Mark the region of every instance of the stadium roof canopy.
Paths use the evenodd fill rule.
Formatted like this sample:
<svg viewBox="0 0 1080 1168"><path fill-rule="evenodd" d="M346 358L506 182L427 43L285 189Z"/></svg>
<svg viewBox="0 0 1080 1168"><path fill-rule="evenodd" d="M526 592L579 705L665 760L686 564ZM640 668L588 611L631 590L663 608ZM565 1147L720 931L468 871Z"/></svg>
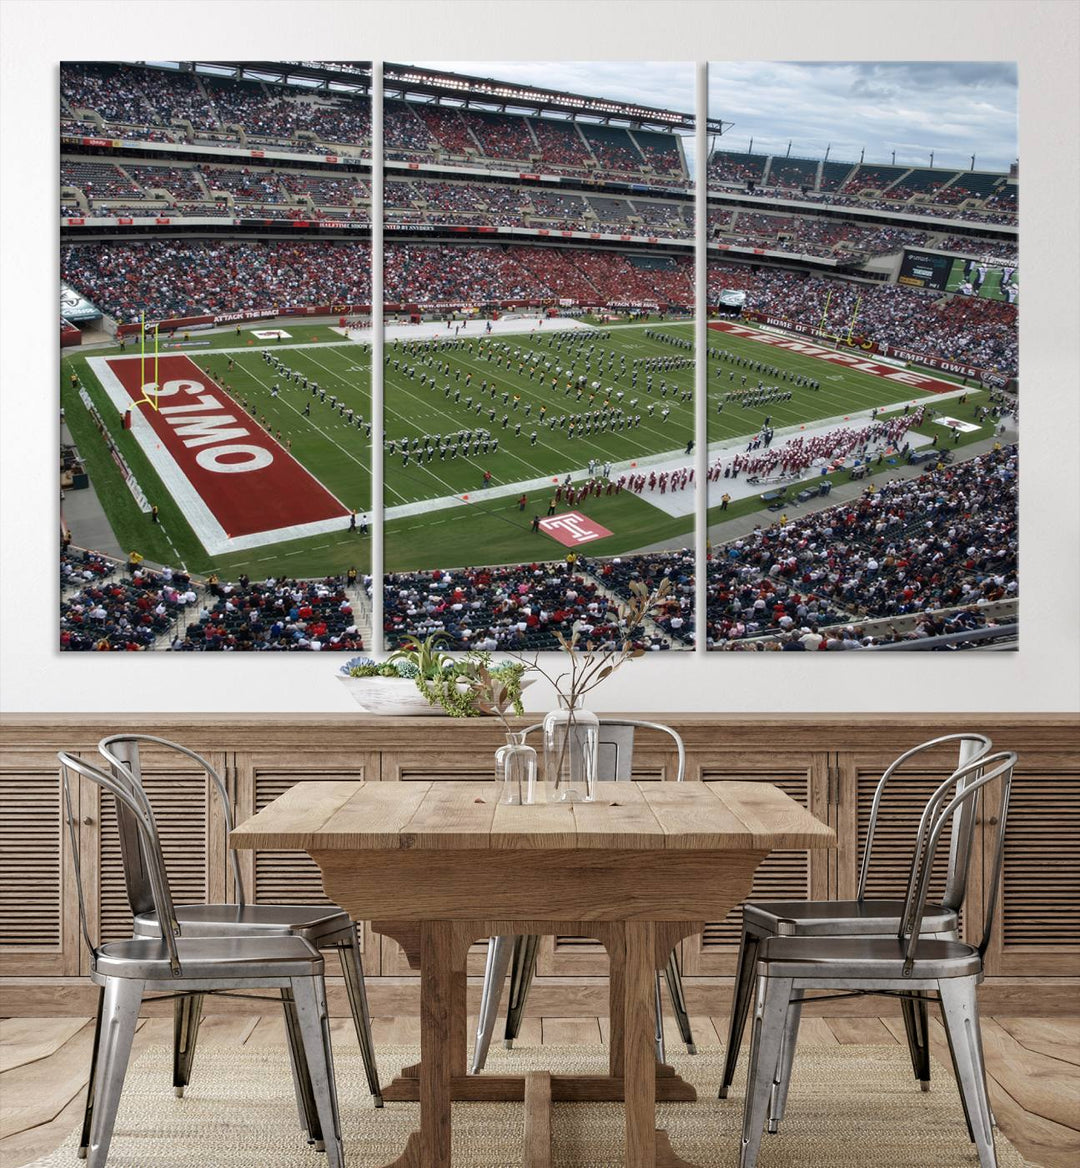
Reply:
<svg viewBox="0 0 1080 1168"><path fill-rule="evenodd" d="M469 107L506 112L558 115L568 119L582 119L646 129L674 131L693 131L694 114L605 98L592 97L548 88L386 62L384 68L384 91L389 95L439 102L447 101ZM721 134L730 124L717 119L708 119L708 132Z"/></svg>
<svg viewBox="0 0 1080 1168"><path fill-rule="evenodd" d="M653 130L690 132L694 127L694 114L534 86L387 62L384 67L384 90L388 96L500 112L540 114ZM179 64L201 73L338 91L367 92L371 87L372 69L370 62L256 61L217 62ZM706 130L711 135L723 134L732 123L710 117ZM175 67L173 62L154 63Z"/></svg>

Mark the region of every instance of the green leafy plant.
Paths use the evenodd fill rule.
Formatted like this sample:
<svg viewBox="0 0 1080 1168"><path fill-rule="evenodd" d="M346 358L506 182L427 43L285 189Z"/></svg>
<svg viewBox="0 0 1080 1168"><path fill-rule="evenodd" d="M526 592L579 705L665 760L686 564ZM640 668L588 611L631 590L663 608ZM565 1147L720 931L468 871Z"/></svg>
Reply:
<svg viewBox="0 0 1080 1168"><path fill-rule="evenodd" d="M454 655L440 650L439 645L447 643L445 634L434 633L424 639L411 641L389 656L386 663L397 667L398 664L415 667L415 674L412 669L407 669L403 676L412 676L426 680L435 680L454 669L455 661Z"/></svg>
<svg viewBox="0 0 1080 1168"><path fill-rule="evenodd" d="M529 667L518 660L492 664L489 653L476 651L458 655L443 651L439 646L445 642L445 635L437 633L426 638L409 642L380 664L369 658L356 658L342 666L341 673L351 677L384 677L413 679L420 693L434 706L439 706L451 717L497 716L508 729L507 713L522 714L521 682Z"/></svg>

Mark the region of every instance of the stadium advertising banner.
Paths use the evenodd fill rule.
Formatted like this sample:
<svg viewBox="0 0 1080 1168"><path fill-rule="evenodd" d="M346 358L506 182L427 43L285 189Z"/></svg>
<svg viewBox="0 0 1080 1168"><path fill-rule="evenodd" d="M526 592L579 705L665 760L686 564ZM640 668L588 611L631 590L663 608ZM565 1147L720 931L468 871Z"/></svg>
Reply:
<svg viewBox="0 0 1080 1168"><path fill-rule="evenodd" d="M60 293L60 313L62 318L72 322L86 322L97 320L102 315L99 309L84 296L65 282L61 280Z"/></svg>
<svg viewBox="0 0 1080 1168"><path fill-rule="evenodd" d="M878 348L876 342L860 336L854 336L849 340L844 337L831 334L822 329L813 327L804 323L752 310L747 310L742 313L745 319L759 322L774 328L829 340L846 347L858 349L865 352L877 352Z"/></svg>
<svg viewBox="0 0 1080 1168"><path fill-rule="evenodd" d="M898 277L899 284L945 291L953 264L953 258L942 254L912 251L905 249Z"/></svg>

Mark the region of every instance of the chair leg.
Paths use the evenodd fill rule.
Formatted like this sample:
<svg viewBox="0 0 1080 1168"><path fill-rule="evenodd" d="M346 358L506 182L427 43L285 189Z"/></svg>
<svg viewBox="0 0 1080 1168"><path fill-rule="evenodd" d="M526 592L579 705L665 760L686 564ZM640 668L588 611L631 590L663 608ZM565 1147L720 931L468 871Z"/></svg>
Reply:
<svg viewBox="0 0 1080 1168"><path fill-rule="evenodd" d="M198 1031L201 1019L204 994L191 994L178 997L174 1002L173 1084L176 1097L182 1097L186 1087L190 1081Z"/></svg>
<svg viewBox="0 0 1080 1168"><path fill-rule="evenodd" d="M665 1044L663 1026L663 1011L660 974L659 972L655 975L654 983L655 1047L656 1061L661 1064L665 1062Z"/></svg>
<svg viewBox="0 0 1080 1168"><path fill-rule="evenodd" d="M354 923L351 932L351 943L339 946L339 954L343 971L348 999L362 1056L369 1089L376 1108L381 1108L383 1104L375 1051L372 1037L370 1015L361 956L358 928Z"/></svg>
<svg viewBox="0 0 1080 1168"><path fill-rule="evenodd" d="M755 968L761 939L744 930L741 942L728 1031L728 1037L722 1081L718 1093L719 1098L726 1098L734 1079L746 1022L754 998L755 986Z"/></svg>
<svg viewBox="0 0 1080 1168"><path fill-rule="evenodd" d="M803 1004L803 990L793 991L786 1017L782 1048L775 1078L770 1096L770 1105L767 1129L770 1134L776 1134L785 1111L800 1023Z"/></svg>
<svg viewBox="0 0 1080 1168"><path fill-rule="evenodd" d="M751 1043L750 1062L744 1106L743 1129L740 1152L739 1168L755 1168L783 1042L793 985L793 979L761 977L758 982Z"/></svg>
<svg viewBox="0 0 1080 1168"><path fill-rule="evenodd" d="M673 950L665 970L665 976L673 1010L682 1040L686 1047L688 1054L696 1054L696 1046L694 1041L683 989L680 966L677 953Z"/></svg>
<svg viewBox="0 0 1080 1168"><path fill-rule="evenodd" d="M493 936L489 940L472 1064L472 1074L478 1074L483 1070L495 1027L503 985L515 947L516 938L512 935Z"/></svg>
<svg viewBox="0 0 1080 1168"><path fill-rule="evenodd" d="M107 1159L143 994L144 981L111 977L105 982L102 1006L102 1022L99 1036L94 1085L94 1101L87 1159L88 1168L104 1168Z"/></svg>
<svg viewBox="0 0 1080 1168"><path fill-rule="evenodd" d="M285 1027L295 1094L301 1128L307 1135L308 1141L322 1151L322 1132L316 1107L307 1063L303 1051L303 1046L292 989L282 989L281 993Z"/></svg>
<svg viewBox="0 0 1080 1168"><path fill-rule="evenodd" d="M973 1139L979 1155L980 1168L996 1168L997 1163L979 1031L979 1016L975 977L942 980L939 984L941 1004L959 1086Z"/></svg>
<svg viewBox="0 0 1080 1168"><path fill-rule="evenodd" d="M945 1030L947 1042L950 1054L950 1058L954 1073L954 1078L958 1091L966 1125L969 1141L975 1144L975 1138L971 1120L968 1110L968 1105L963 1091L960 1087L960 1074L957 1066L956 1055L953 1049L952 1037L949 1033L946 1021L944 1004L939 1000L938 1004L941 1016L941 1022Z"/></svg>
<svg viewBox="0 0 1080 1168"><path fill-rule="evenodd" d="M510 972L510 985L504 1041L505 1048L510 1050L519 1033L524 1014L524 1006L535 970L537 952L540 938L534 935L516 937Z"/></svg>
<svg viewBox="0 0 1080 1168"><path fill-rule="evenodd" d="M101 1033L104 996L104 986L99 988L95 1028L83 1122L77 1156L81 1159L85 1159L88 1152L94 1104L97 1060Z"/></svg>
<svg viewBox="0 0 1080 1168"><path fill-rule="evenodd" d="M324 981L321 977L292 978L292 991L302 1047L302 1055L305 1062L324 1139L327 1158L327 1168L344 1168L344 1154L342 1142Z"/></svg>
<svg viewBox="0 0 1080 1168"><path fill-rule="evenodd" d="M904 1025L914 1074L924 1092L930 1090L930 1059L928 1021L928 1006L926 996L917 992L911 997L901 998Z"/></svg>

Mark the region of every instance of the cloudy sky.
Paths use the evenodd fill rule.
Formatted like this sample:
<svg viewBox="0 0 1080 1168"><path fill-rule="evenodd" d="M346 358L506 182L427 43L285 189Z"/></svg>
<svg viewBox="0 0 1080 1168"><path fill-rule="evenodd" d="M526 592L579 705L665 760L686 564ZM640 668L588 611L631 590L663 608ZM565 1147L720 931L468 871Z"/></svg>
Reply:
<svg viewBox="0 0 1080 1168"><path fill-rule="evenodd" d="M978 169L1004 169L1017 159L1017 70L1008 62L728 62L709 65L709 114L736 123L726 136L734 149L745 150L751 136L756 150L785 153L790 139L792 156L820 158L831 143L830 159L854 160L864 148L867 161L889 162L895 150L897 163L928 165L931 150L938 165L968 166L974 152Z"/></svg>
<svg viewBox="0 0 1080 1168"><path fill-rule="evenodd" d="M830 158L854 160L864 148L867 161L889 162L895 150L897 163L927 164L933 150L936 164L967 166L974 152L978 169L1004 169L1017 158L1017 71L1010 62L736 62L712 62L709 71L709 115L735 123L727 135L732 149L745 150L752 136L755 150L785 153L790 139L792 156L821 157L830 144ZM674 62L478 61L428 62L416 64L689 111L694 109L694 66Z"/></svg>

